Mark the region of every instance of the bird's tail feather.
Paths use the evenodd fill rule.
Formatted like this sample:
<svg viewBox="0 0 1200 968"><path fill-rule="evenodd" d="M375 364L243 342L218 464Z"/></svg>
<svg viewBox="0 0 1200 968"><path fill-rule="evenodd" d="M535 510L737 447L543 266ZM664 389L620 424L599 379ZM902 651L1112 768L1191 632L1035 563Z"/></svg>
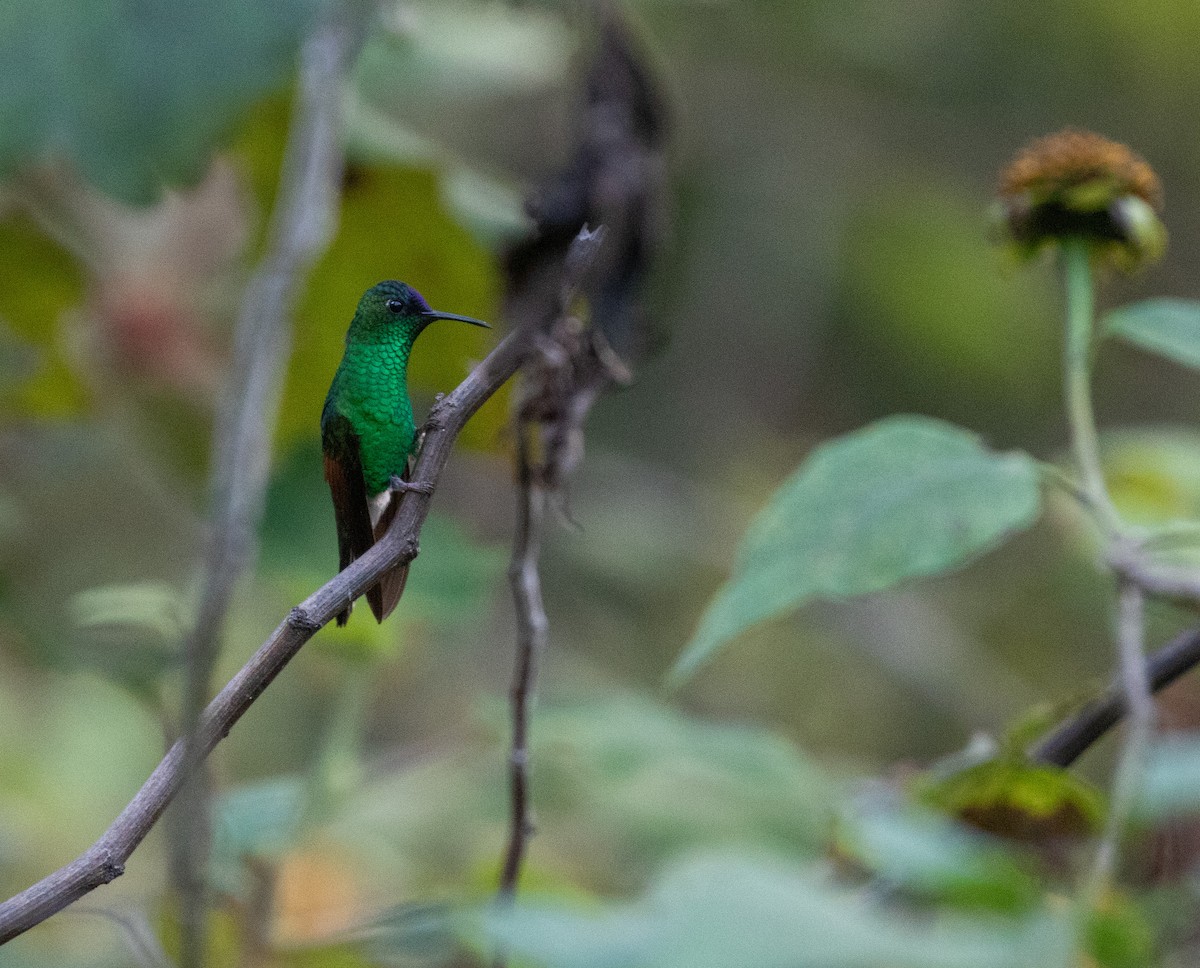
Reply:
<svg viewBox="0 0 1200 968"><path fill-rule="evenodd" d="M395 608L404 590L408 578L409 563L407 562L384 574L376 585L366 591L366 597L373 614L378 622L382 623ZM399 505L398 495L392 495L374 526L374 540L377 542L387 530L395 516Z"/></svg>

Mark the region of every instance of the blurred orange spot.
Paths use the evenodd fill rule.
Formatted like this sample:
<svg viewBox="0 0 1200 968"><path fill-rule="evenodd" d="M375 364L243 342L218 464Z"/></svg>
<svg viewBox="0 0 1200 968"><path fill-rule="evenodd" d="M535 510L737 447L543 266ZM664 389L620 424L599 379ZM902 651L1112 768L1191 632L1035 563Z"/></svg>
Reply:
<svg viewBox="0 0 1200 968"><path fill-rule="evenodd" d="M351 927L362 918L362 898L358 884L344 858L327 849L297 852L286 858L280 868L276 891L276 941L283 946L314 942Z"/></svg>

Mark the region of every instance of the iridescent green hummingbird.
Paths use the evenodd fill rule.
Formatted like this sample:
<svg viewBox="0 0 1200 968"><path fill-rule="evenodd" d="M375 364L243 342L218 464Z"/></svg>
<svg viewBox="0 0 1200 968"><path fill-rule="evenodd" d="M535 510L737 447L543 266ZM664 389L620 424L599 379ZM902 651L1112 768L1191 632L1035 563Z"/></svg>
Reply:
<svg viewBox="0 0 1200 968"><path fill-rule="evenodd" d="M457 320L486 328L488 324L474 318L432 310L424 298L406 283L384 280L364 293L348 330L344 354L325 401L321 419L324 471L332 496L335 513L341 570L367 551L386 530L396 512L401 494L410 490L429 493L427 486L407 481L418 440L407 384L407 366L414 342L429 323L439 319ZM382 622L394 608L403 591L409 569L406 563L386 574L365 595L377 621ZM349 606L337 616L337 625L345 625L351 612Z"/></svg>

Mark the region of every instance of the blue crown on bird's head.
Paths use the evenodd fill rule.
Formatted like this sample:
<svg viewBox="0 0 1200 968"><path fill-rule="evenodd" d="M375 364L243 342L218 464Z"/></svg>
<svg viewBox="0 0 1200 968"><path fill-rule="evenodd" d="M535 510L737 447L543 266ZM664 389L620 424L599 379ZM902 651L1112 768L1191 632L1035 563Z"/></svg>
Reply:
<svg viewBox="0 0 1200 968"><path fill-rule="evenodd" d="M430 305L418 291L406 283L394 280L386 280L376 284L364 294L363 301L382 305L398 315L416 315L433 312ZM394 308L389 304L394 302L400 304Z"/></svg>
<svg viewBox="0 0 1200 968"><path fill-rule="evenodd" d="M391 279L377 284L367 291L360 301L357 315L369 321L368 325L376 325L383 319L398 320L407 323L416 322L421 330L431 322L440 319L456 320L490 329L487 323L474 318L432 309L423 296L408 284Z"/></svg>

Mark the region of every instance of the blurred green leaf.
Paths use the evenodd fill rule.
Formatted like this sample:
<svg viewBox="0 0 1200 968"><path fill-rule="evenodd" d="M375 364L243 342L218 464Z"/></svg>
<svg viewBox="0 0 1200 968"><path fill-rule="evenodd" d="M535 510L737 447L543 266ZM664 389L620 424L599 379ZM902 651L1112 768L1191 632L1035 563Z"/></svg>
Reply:
<svg viewBox="0 0 1200 968"><path fill-rule="evenodd" d="M442 965L459 945L455 929L455 920L459 912L445 904L425 903L400 905L385 912L356 934L366 939L359 946L374 964L404 968L408 966L433 963Z"/></svg>
<svg viewBox="0 0 1200 968"><path fill-rule="evenodd" d="M1011 911L1032 909L1040 895L1039 884L1011 853L995 842L989 842L975 831L951 823L947 819L877 795L861 800L844 819L840 840L850 855L886 881L924 897L933 898L957 907L980 907Z"/></svg>
<svg viewBox="0 0 1200 968"><path fill-rule="evenodd" d="M571 47L563 19L533 7L513 8L497 6L417 2L396 10L384 29L374 34L364 49L356 72L355 85L369 101L385 104L442 97L471 95L495 97L499 92L513 93L543 87L559 79L568 66Z"/></svg>
<svg viewBox="0 0 1200 968"><path fill-rule="evenodd" d="M1158 298L1143 301L1119 308L1108 314L1102 322L1102 333L1118 336L1143 349L1166 357L1189 367L1200 368L1200 302L1182 299Z"/></svg>
<svg viewBox="0 0 1200 968"><path fill-rule="evenodd" d="M148 629L167 641L176 641L184 629L183 605L177 590L162 582L149 581L134 584L106 586L77 593L70 601L69 607L73 622L84 628L106 625L131 625Z"/></svg>
<svg viewBox="0 0 1200 968"><path fill-rule="evenodd" d="M1139 794L1138 817L1148 823L1174 815L1200 813L1200 741L1193 735L1167 737L1159 742L1150 753L1143 782Z"/></svg>
<svg viewBox="0 0 1200 968"><path fill-rule="evenodd" d="M561 166L575 130L578 86L572 71L580 41L579 19L539 4L447 3L437 0L415 0L391 8L367 41L352 76L348 128L349 144L356 156L410 165L471 165L490 177L539 178Z"/></svg>
<svg viewBox="0 0 1200 968"><path fill-rule="evenodd" d="M70 369L60 335L59 321L63 313L83 300L84 274L66 250L50 239L27 216L10 214L0 221L0 263L3 267L3 284L0 288L0 312L6 333L10 329L21 372L12 374L16 379L4 381L0 393L0 408L23 415L62 416L77 413L84 402L84 390L79 377Z"/></svg>
<svg viewBox="0 0 1200 968"><path fill-rule="evenodd" d="M0 132L0 178L20 166L53 158L70 160L95 186L123 202L144 204L156 199L164 186L193 182L207 167L209 156L252 100L283 83L293 66L298 45L317 6L317 0L277 0L249 5L236 0L200 0L194 3L148 0L133 5L111 0L86 0L65 4L47 4L38 0L12 0L0 11L0 114L7 120Z"/></svg>
<svg viewBox="0 0 1200 968"><path fill-rule="evenodd" d="M696 634L671 674L677 682L691 673L724 643L754 624L817 598L837 598L879 591L908 578L931 575L962 565L995 546L1013 531L1030 525L1040 512L1041 497L1036 463L1024 453L996 454L985 449L975 435L942 422L923 417L903 416L887 419L819 447L775 495L753 523L742 543L732 576L709 607Z"/></svg>
<svg viewBox="0 0 1200 968"><path fill-rule="evenodd" d="M1124 518L1134 524L1151 527L1200 517L1200 432L1185 426L1174 427L1154 426L1121 429L1104 433L1101 439L1102 458L1105 480L1114 502Z"/></svg>
<svg viewBox="0 0 1200 968"><path fill-rule="evenodd" d="M544 968L859 968L1048 968L1072 964L1074 941L1068 920L1040 913L1010 922L982 922L944 917L931 924L871 906L859 893L837 890L810 873L798 869L730 857L698 859L667 873L653 890L639 902L585 913L561 907L527 905L506 913L492 909L482 913L466 933L485 951L497 946Z"/></svg>
<svg viewBox="0 0 1200 968"><path fill-rule="evenodd" d="M73 596L68 603L68 615L76 628L73 660L83 665L95 667L142 698L158 704L158 690L163 674L179 661L178 645L185 627L185 606L178 591L166 583L150 581L88 589Z"/></svg>
<svg viewBox="0 0 1200 968"><path fill-rule="evenodd" d="M301 828L306 794L305 781L299 777L283 777L240 787L224 792L216 803L214 812L212 862L214 881L231 894L240 894L243 886L243 864L246 859L277 859L294 845Z"/></svg>
<svg viewBox="0 0 1200 968"><path fill-rule="evenodd" d="M708 723L683 716L658 704L632 696L539 711L533 751L537 767L540 813L554 812L558 822L576 826L576 836L602 836L642 859L666 858L697 843L781 844L793 853L799 848L816 849L826 841L832 826L833 785L823 772L789 743L766 732Z"/></svg>
<svg viewBox="0 0 1200 968"><path fill-rule="evenodd" d="M1064 769L1004 757L976 765L946 777L927 778L918 788L919 799L982 830L1008 838L1037 842L1089 834L1098 829L1104 816L1103 800L1096 788Z"/></svg>
<svg viewBox="0 0 1200 968"><path fill-rule="evenodd" d="M1153 932L1145 916L1138 907L1121 894L1111 891L1103 900L1100 907L1089 912L1085 933L1088 952L1100 968L1141 968L1159 963L1154 956L1155 941Z"/></svg>
<svg viewBox="0 0 1200 968"><path fill-rule="evenodd" d="M589 699L540 707L532 737L538 831L522 883L563 894L584 892L582 885L600 883L632 891L664 863L697 846L774 850L791 858L817 856L824 850L833 827L835 791L831 780L790 742L761 730L717 725L684 715L644 697L621 695L602 700L589 690ZM488 714L491 727L471 744L440 755L420 758L404 769L365 783L330 823L329 832L358 855L364 878L379 880L393 891L397 870L418 891L434 896L470 883L489 895L495 885L497 853L507 824L505 749L508 741L506 712L498 701Z"/></svg>
<svg viewBox="0 0 1200 968"><path fill-rule="evenodd" d="M522 194L513 187L466 167L457 167L448 172L442 182L443 198L448 208L475 236L491 247L497 249L533 233L534 223L526 212Z"/></svg>

